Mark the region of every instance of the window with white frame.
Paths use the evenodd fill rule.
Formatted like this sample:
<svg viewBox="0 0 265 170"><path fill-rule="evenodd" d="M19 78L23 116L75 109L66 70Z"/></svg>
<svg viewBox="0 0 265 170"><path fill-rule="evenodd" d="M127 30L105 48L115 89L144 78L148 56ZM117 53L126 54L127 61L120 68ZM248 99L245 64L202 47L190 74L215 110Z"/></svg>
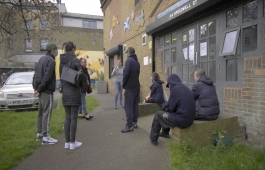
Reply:
<svg viewBox="0 0 265 170"><path fill-rule="evenodd" d="M127 44L123 45L123 52L125 53L127 49L126 45Z"/></svg>
<svg viewBox="0 0 265 170"><path fill-rule="evenodd" d="M32 51L32 40L28 39L25 39L25 51L30 52Z"/></svg>
<svg viewBox="0 0 265 170"><path fill-rule="evenodd" d="M97 27L97 22L95 21L83 21L83 28L91 28L96 29Z"/></svg>
<svg viewBox="0 0 265 170"><path fill-rule="evenodd" d="M48 21L46 20L41 20L40 23L40 29L43 30L47 30L48 28Z"/></svg>
<svg viewBox="0 0 265 170"><path fill-rule="evenodd" d="M142 37L142 45L146 45L146 35L145 33Z"/></svg>
<svg viewBox="0 0 265 170"><path fill-rule="evenodd" d="M46 47L48 43L48 40L46 39L41 39L40 42L40 50L42 51L46 51Z"/></svg>
<svg viewBox="0 0 265 170"><path fill-rule="evenodd" d="M27 20L26 23L26 29L28 30L32 30L33 28L32 20Z"/></svg>

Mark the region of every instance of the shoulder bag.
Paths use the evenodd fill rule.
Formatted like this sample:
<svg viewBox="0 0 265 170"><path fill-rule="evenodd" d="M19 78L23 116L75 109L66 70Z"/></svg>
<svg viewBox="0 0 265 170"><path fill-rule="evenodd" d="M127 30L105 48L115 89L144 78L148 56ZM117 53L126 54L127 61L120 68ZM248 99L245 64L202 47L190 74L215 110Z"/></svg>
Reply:
<svg viewBox="0 0 265 170"><path fill-rule="evenodd" d="M83 75L82 71L77 71L71 68L70 67L72 63L72 60L74 59L72 59L68 67L67 66L63 66L61 78L62 81L67 82L74 85L79 86L80 83L83 77Z"/></svg>

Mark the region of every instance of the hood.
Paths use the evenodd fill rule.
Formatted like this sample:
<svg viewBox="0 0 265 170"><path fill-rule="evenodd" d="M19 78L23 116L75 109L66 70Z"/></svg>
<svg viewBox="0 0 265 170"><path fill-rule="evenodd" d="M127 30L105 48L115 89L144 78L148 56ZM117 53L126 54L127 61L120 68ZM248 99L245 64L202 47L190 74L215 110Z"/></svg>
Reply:
<svg viewBox="0 0 265 170"><path fill-rule="evenodd" d="M131 54L133 55L128 56L136 60L137 62L138 60L137 55L135 54Z"/></svg>
<svg viewBox="0 0 265 170"><path fill-rule="evenodd" d="M209 76L203 75L199 78L198 82L202 82L209 85L213 85L213 80L212 82L211 78L207 77Z"/></svg>
<svg viewBox="0 0 265 170"><path fill-rule="evenodd" d="M166 87L170 87L171 90L172 88L173 87L177 84L182 84L182 83L178 75L174 74L172 74L168 77L167 82L168 82L166 86Z"/></svg>
<svg viewBox="0 0 265 170"><path fill-rule="evenodd" d="M74 58L74 56L70 54L61 54L60 57L60 63L64 65L65 64L73 58Z"/></svg>

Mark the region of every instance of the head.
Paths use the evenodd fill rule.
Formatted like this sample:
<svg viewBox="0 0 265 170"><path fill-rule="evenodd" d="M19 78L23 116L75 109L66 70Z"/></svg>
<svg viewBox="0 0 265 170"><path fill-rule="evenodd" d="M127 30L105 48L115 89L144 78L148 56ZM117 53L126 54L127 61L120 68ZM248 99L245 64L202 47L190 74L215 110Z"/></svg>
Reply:
<svg viewBox="0 0 265 170"><path fill-rule="evenodd" d="M3 75L1 76L6 77L6 74L4 73L1 74Z"/></svg>
<svg viewBox="0 0 265 170"><path fill-rule="evenodd" d="M135 53L135 49L132 47L128 47L128 48L125 53L127 53L127 57L131 56L129 55L134 55Z"/></svg>
<svg viewBox="0 0 265 170"><path fill-rule="evenodd" d="M195 70L194 77L195 82L197 82L203 74L204 75L205 75L205 71L202 69L198 69L196 72Z"/></svg>
<svg viewBox="0 0 265 170"><path fill-rule="evenodd" d="M74 54L76 50L76 45L72 42L70 41L65 43L64 42L63 47L64 53L69 54L67 53L71 53Z"/></svg>
<svg viewBox="0 0 265 170"><path fill-rule="evenodd" d="M55 57L58 55L58 47L54 42L50 42L46 45L46 49L47 53L48 53Z"/></svg>
<svg viewBox="0 0 265 170"><path fill-rule="evenodd" d="M167 82L168 82L166 86L168 89L169 87L171 91L171 87L172 88L177 84L182 84L182 83L179 76L176 74L172 74L167 78Z"/></svg>
<svg viewBox="0 0 265 170"><path fill-rule="evenodd" d="M152 81L156 81L161 79L160 78L159 75L155 72L154 71L151 75L151 76Z"/></svg>
<svg viewBox="0 0 265 170"><path fill-rule="evenodd" d="M117 66L121 66L121 60L117 60Z"/></svg>
<svg viewBox="0 0 265 170"><path fill-rule="evenodd" d="M88 66L87 65L87 60L84 58L80 58L80 64L84 67Z"/></svg>

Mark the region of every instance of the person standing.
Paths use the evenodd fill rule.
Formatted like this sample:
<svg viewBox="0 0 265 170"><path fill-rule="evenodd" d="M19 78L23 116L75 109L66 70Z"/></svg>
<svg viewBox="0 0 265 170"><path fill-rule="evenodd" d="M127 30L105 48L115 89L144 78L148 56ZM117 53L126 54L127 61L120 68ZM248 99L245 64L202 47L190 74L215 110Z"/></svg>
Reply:
<svg viewBox="0 0 265 170"><path fill-rule="evenodd" d="M81 86L77 86L73 84L63 81L62 82L62 97L63 105L65 110L65 114L66 114L64 126L65 136L66 141L65 144L65 148L68 149L72 150L82 146L82 143L76 141L77 120L79 107L81 104ZM70 67L72 69L78 71L82 71L82 67L79 60L76 56L75 54L76 48L75 44L72 42L67 42L63 44L64 54L60 54L60 78L62 74L62 70L64 66ZM82 84L81 82L80 85Z"/></svg>
<svg viewBox="0 0 265 170"><path fill-rule="evenodd" d="M42 139L42 144L45 145L51 144L55 144L59 141L57 140L52 138L49 133L50 119L51 119L53 102L54 95L53 94L55 90L56 86L55 67L55 58L58 54L58 48L56 44L52 42L49 42L46 47L47 54L39 59L35 69L35 74L33 84L34 92L34 96L39 98L38 114L37 121L37 132L36 139L37 141Z"/></svg>
<svg viewBox="0 0 265 170"><path fill-rule="evenodd" d="M115 77L114 85L115 87L115 98L114 109L117 109L117 104L118 96L120 96L120 106L123 107L122 100L122 88L123 72L124 68L123 67L121 64L121 60L118 60L117 63L117 65L113 70L111 75Z"/></svg>
<svg viewBox="0 0 265 170"><path fill-rule="evenodd" d="M201 69L198 69L194 74L194 79L196 83L192 86L192 91L195 101L196 110L196 114L195 119L198 120L215 120L217 119L220 112L218 99L214 85L213 86L213 81L206 74L205 76L205 71Z"/></svg>
<svg viewBox="0 0 265 170"><path fill-rule="evenodd" d="M138 105L139 101L140 84L139 80L140 68L140 64L138 60L136 53L135 55L135 50L133 47L129 47L126 51L127 55L127 58L123 72L123 78L122 83L123 87L125 90L125 109L127 120L126 126L120 131L123 133L130 132L134 130L134 128L138 128L137 124L139 111Z"/></svg>
<svg viewBox="0 0 265 170"><path fill-rule="evenodd" d="M1 78L1 87L2 87L7 78L6 74L4 73L2 73Z"/></svg>
<svg viewBox="0 0 265 170"><path fill-rule="evenodd" d="M82 67L82 70L86 77L87 78L83 81L85 81L85 85L84 88L81 88L81 105L79 107L79 112L78 110L79 116L79 117L84 118L86 118L86 120L89 120L93 118L93 116L89 116L89 115L86 108L86 94L88 90L88 86L90 85L90 75L88 73L88 69L86 68L87 64L87 60L84 58L80 58L80 63ZM85 116L82 115L82 111L83 111Z"/></svg>

